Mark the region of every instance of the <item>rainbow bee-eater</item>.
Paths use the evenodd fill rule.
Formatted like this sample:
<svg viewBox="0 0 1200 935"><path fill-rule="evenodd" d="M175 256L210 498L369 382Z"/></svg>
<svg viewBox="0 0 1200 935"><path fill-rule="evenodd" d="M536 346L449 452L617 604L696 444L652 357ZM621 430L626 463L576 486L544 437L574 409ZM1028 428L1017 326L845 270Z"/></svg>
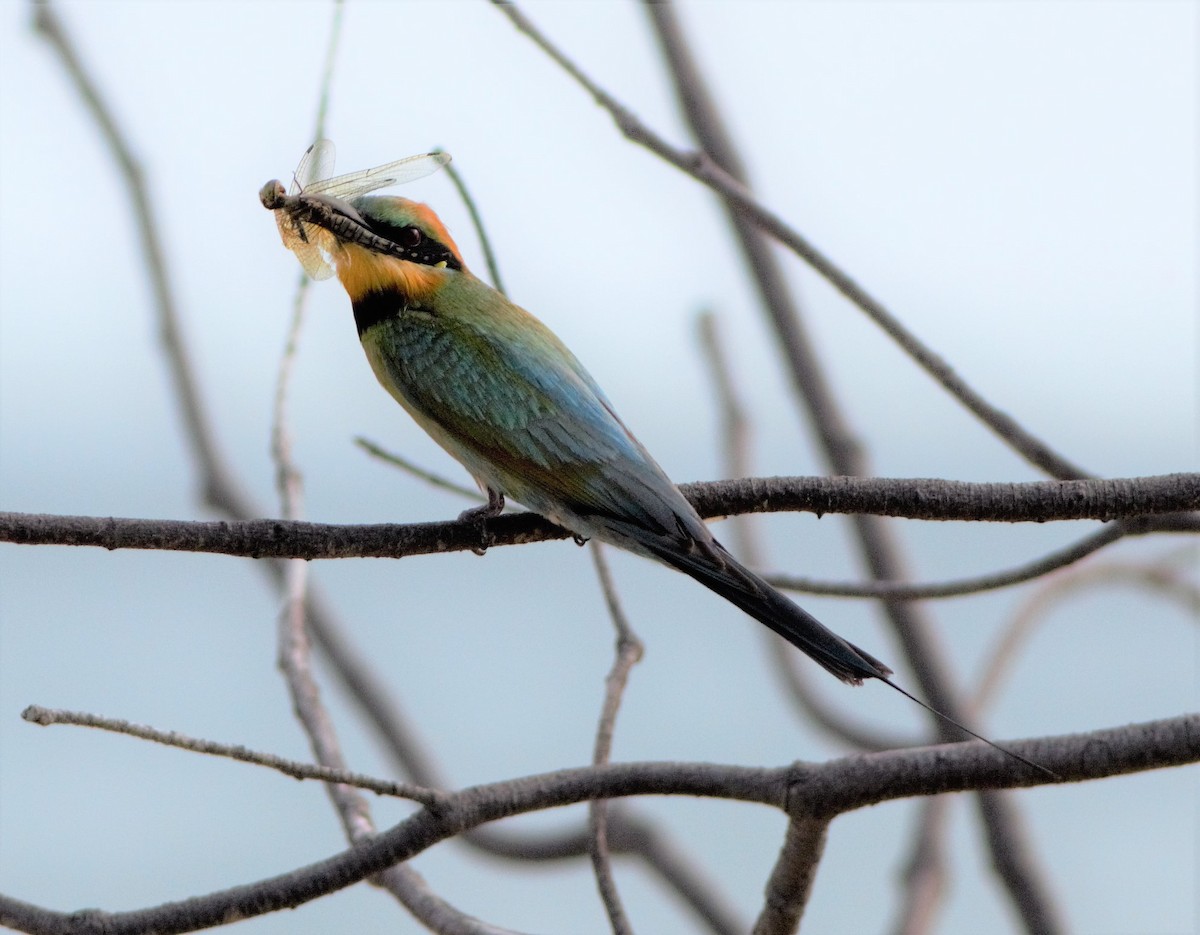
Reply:
<svg viewBox="0 0 1200 935"><path fill-rule="evenodd" d="M542 322L471 273L447 229L429 207L404 198L362 194L394 182L393 174L411 178L438 168L437 156L415 157L369 171L303 185L325 154L318 143L306 156L290 196L279 182L267 182L259 197L275 213L285 242L318 279L334 271L350 298L359 338L377 379L424 430L467 469L487 496L487 504L462 514L477 521L499 513L508 497L583 539L595 539L656 560L689 575L776 632L843 681L856 684L869 677L889 681L891 670L873 656L844 640L736 560L714 537L691 505L619 417L599 386L571 351Z"/></svg>
<svg viewBox="0 0 1200 935"><path fill-rule="evenodd" d="M260 189L262 205L274 211L283 240L315 279L337 274L350 299L360 341L378 381L434 440L465 467L488 497L486 505L465 511L460 518L480 521L501 513L507 496L570 531L579 541L592 538L658 561L687 574L769 627L841 680L856 685L869 678L877 679L969 734L1052 778L1056 774L984 737L921 701L891 680L891 668L837 635L738 562L714 537L687 500L621 420L597 383L548 327L470 272L445 226L428 206L400 197L367 195L371 191L431 173L450 160L446 153L425 154L333 179L322 178L332 162L332 144L321 140L305 153L290 194L274 179Z"/></svg>

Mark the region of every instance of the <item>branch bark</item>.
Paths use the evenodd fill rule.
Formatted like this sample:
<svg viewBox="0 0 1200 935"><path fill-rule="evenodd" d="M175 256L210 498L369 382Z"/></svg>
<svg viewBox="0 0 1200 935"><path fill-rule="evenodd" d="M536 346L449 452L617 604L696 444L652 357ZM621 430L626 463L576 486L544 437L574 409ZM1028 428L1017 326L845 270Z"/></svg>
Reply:
<svg viewBox="0 0 1200 935"><path fill-rule="evenodd" d="M844 477L818 478L758 478L685 485L681 488L704 518L748 513L794 511L852 513L934 520L1032 522L1158 516L1156 520L1138 519L1157 531L1200 532L1200 516L1170 515L1200 508L1200 474L1173 474L1140 478L1052 482L982 484L921 479L910 480ZM468 550L479 546L480 525L454 522L415 524L322 524L269 519L213 522L131 519L0 512L0 541L31 545L67 545L218 553L257 558L319 558L392 557ZM488 547L567 538L566 532L534 514L522 513L488 519L483 526Z"/></svg>
<svg viewBox="0 0 1200 935"><path fill-rule="evenodd" d="M56 912L6 897L0 897L0 925L35 935L132 935L154 930L162 935L194 931L303 904L379 873L471 828L507 817L596 799L640 795L686 795L756 803L774 807L801 821L827 820L859 808L908 797L985 789L1022 788L1048 784L1046 778L981 742L970 742L846 757L821 764L800 763L778 768L753 768L700 763L632 763L571 769L479 786L448 794L435 814L424 809L374 838L322 861L263 881L149 909L110 914L97 910L74 913ZM1199 762L1200 758L1200 713L1087 733L1008 742L1009 748L1052 769L1063 782L1076 782Z"/></svg>

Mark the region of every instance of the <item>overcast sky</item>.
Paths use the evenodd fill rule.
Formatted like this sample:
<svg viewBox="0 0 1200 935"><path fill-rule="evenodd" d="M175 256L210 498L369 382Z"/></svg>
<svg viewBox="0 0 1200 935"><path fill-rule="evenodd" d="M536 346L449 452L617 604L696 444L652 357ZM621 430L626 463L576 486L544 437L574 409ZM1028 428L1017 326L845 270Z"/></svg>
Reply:
<svg viewBox="0 0 1200 935"><path fill-rule="evenodd" d="M852 274L994 403L1098 476L1123 476L1197 469L1197 5L1185 2L711 2L683 4L680 15L764 199ZM620 137L609 118L487 3L349 3L327 127L345 172L440 146L450 151L484 212L511 297L546 321L586 363L640 439L679 482L718 477L722 460L710 382L694 336L698 311L714 310L754 423L756 473L823 472L716 201L699 186ZM339 851L344 843L321 790L236 765L72 729L37 730L17 718L27 703L83 709L307 759L274 665L275 598L251 563L220 557L7 547L0 554L0 890L57 909L131 909L251 881ZM0 9L0 510L205 519L161 351L135 228L114 163L22 3ZM266 515L278 514L267 444L273 385L299 268L256 198L263 181L289 175L310 140L332 11L328 3L62 3L61 14L145 166L186 328L221 448ZM318 563L311 568L364 654L376 663L456 784L489 781L587 762L612 636L586 554L562 543L388 562ZM756 626L690 581L641 560L618 558L614 569L648 656L634 673L613 756L771 765L844 753L798 720L772 681ZM1185 933L1200 929L1195 768L1016 796L1073 931ZM1075 732L1177 714L1200 705L1200 654L1193 620L1167 602L1112 589L1064 603L1037 633L986 724L996 738ZM315 286L290 402L309 518L331 522L424 521L453 517L465 504L368 459L352 443L361 434L455 480L466 477L376 385L359 349L345 295L335 281ZM854 309L793 258L780 252L832 381L879 475L1027 481L1041 476L971 419ZM604 932L605 924L586 865L525 873L444 845L414 863L439 893L467 912L526 931ZM635 3L530 3L525 9L584 69L672 142L688 143L643 13ZM809 914L811 931L881 931L894 914L915 806L900 802L837 820ZM638 804L661 818L750 920L784 831L779 815L744 805L674 801ZM1009 567L1084 536L1087 524L1007 529L902 523L914 575L932 581ZM991 882L972 809L965 798L953 814L954 872L941 932L1008 933L1015 923ZM842 524L793 514L763 521L771 568L841 581L861 576ZM241 923L244 933L418 930L402 911L365 885L291 913ZM932 607L963 686L1031 591L1018 589ZM824 696L864 721L916 731L921 714L880 685L854 691L826 680ZM900 653L869 604L802 599L837 631L891 661ZM620 883L639 931L685 931L692 923L655 885L619 865ZM439 174L402 191L437 208L477 273L483 256L449 180ZM328 690L354 768L389 769L334 688ZM1125 544L1105 559L1157 560L1180 541ZM566 814L534 817L525 827L562 827ZM407 810L380 803L381 828Z"/></svg>

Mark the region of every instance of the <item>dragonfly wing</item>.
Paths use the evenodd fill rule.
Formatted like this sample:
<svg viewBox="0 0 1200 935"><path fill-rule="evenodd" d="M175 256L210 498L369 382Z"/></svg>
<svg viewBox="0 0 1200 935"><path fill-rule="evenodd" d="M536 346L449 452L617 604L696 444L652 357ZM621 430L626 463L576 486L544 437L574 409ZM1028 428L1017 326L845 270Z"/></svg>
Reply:
<svg viewBox="0 0 1200 935"><path fill-rule="evenodd" d="M310 278L318 281L330 278L336 272L328 259L328 253L324 252L314 240L307 243L300 242L291 249Z"/></svg>
<svg viewBox="0 0 1200 935"><path fill-rule="evenodd" d="M449 154L439 152L412 156L372 168L333 178L327 178L334 166L335 148L330 140L320 139L313 143L305 152L294 174L289 194L318 194L343 199L421 178L435 172L451 160ZM285 247L292 251L312 280L328 279L335 272L331 259L337 244L336 237L318 225L304 221L291 210L281 192L269 200L266 194L260 194L263 203L274 211L280 235ZM267 183L262 192L270 191L277 183Z"/></svg>
<svg viewBox="0 0 1200 935"><path fill-rule="evenodd" d="M394 185L402 184L430 175L452 160L448 153L441 152L415 155L376 167L305 185L304 191L308 193L321 193L344 199Z"/></svg>
<svg viewBox="0 0 1200 935"><path fill-rule="evenodd" d="M285 210L278 210L274 213L283 243L298 259L309 277L315 280L324 280L333 275L334 269L329 260L332 235L318 226L296 220Z"/></svg>
<svg viewBox="0 0 1200 935"><path fill-rule="evenodd" d="M312 185L331 175L334 166L336 151L333 143L327 139L318 139L306 150L294 174L289 193L293 194L309 190Z"/></svg>

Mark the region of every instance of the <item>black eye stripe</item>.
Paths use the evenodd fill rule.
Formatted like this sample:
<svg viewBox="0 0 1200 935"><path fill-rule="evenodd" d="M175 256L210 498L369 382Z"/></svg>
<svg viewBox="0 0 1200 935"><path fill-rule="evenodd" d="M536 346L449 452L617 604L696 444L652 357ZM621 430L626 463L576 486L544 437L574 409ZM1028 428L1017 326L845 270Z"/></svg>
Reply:
<svg viewBox="0 0 1200 935"><path fill-rule="evenodd" d="M428 236L418 228L412 225L398 226L376 219L366 219L368 229L391 243L395 249L388 252L411 262L432 266L442 262L450 269L461 270L461 264L452 251L444 245Z"/></svg>

